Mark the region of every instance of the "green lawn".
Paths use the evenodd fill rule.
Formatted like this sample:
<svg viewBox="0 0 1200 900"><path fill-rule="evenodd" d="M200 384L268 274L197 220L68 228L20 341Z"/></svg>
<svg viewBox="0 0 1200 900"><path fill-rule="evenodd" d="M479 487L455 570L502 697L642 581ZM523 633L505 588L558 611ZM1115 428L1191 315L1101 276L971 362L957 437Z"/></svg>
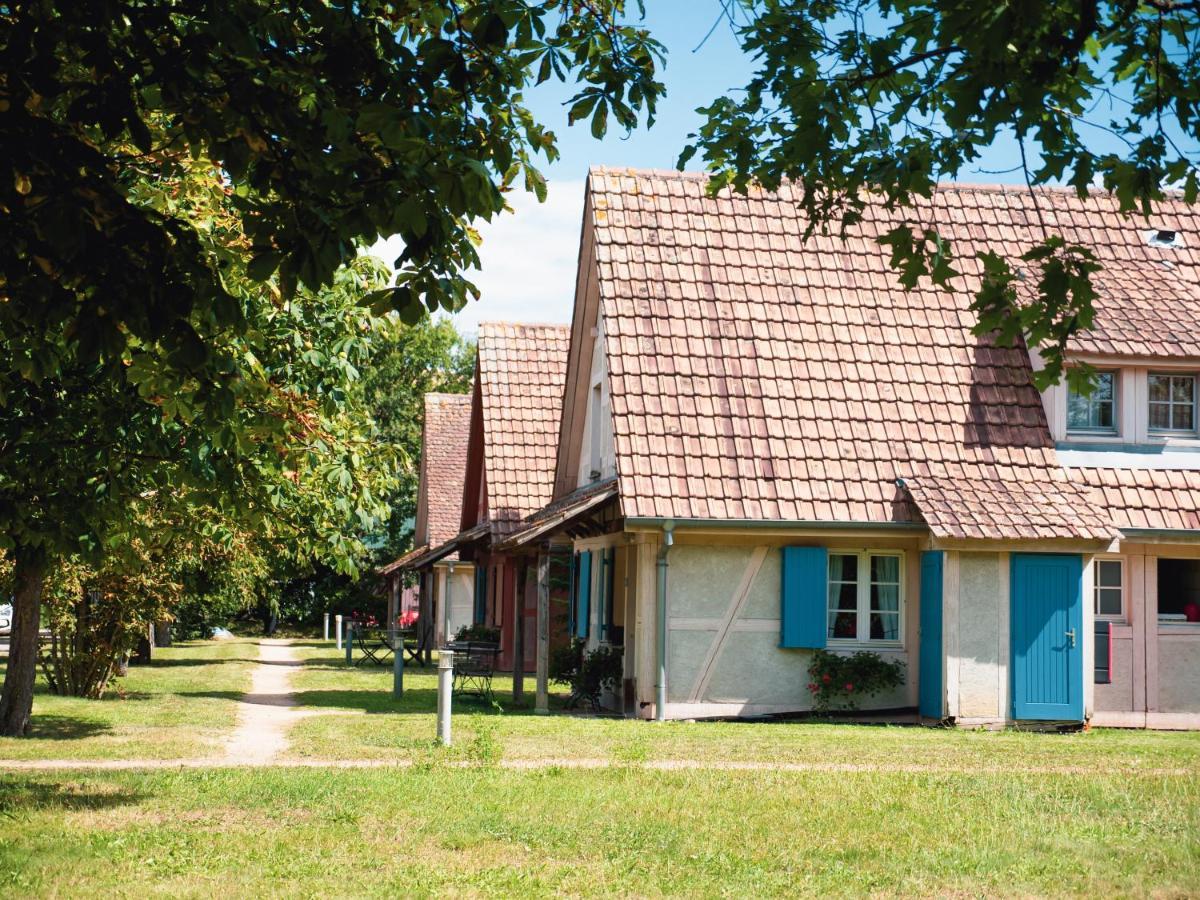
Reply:
<svg viewBox="0 0 1200 900"><path fill-rule="evenodd" d="M74 759L137 758L169 759L211 755L221 752L221 742L234 724L238 697L248 688L251 662L258 657L258 645L246 639L188 643L156 650L150 666L132 666L127 676L101 702L55 696L47 693L40 671L30 737L24 739L0 738L0 759L70 758Z"/></svg>
<svg viewBox="0 0 1200 900"><path fill-rule="evenodd" d="M1102 730L1069 734L974 731L832 724L761 722L674 722L661 725L641 721L570 715L536 716L528 709L511 707L511 678L496 678L498 711L472 698L456 701L453 725L457 743L486 740L506 759L606 758L617 762L677 759L716 762L734 762L923 765L957 768L1105 766L1124 771L1166 768L1200 769L1200 734ZM292 754L299 757L390 760L423 752L435 734L436 670L406 668L404 699L391 700L391 668L361 667L346 670L343 657L315 643L300 650L307 663L292 681L302 705L339 714L305 717L292 729ZM531 702L532 678L526 680L527 701Z"/></svg>
<svg viewBox="0 0 1200 900"><path fill-rule="evenodd" d="M621 894L626 895L806 894L1195 896L1200 893L1200 765L1200 734L1103 731L1066 735L797 723L652 723L563 715L535 716L497 695L502 713L471 700L456 703L454 748L434 746L434 674L408 669L404 700L390 700L391 669L347 668L328 645L299 641L295 646L305 663L293 677L300 704L289 757L407 762L406 767L165 769L113 772L11 772L0 776L0 896L255 895L320 896ZM34 740L0 742L0 758L217 757L235 716L231 694L248 684L247 660L258 654L252 642L189 645L161 653L158 665L132 672L123 689L134 698L93 704L38 695ZM769 766L785 763L853 763L854 771L789 771ZM708 768L662 771L643 766L660 760L691 760ZM610 760L609 769L571 769L578 760ZM518 771L500 763L540 759L539 768ZM721 768L740 761L768 764L752 771Z"/></svg>
<svg viewBox="0 0 1200 900"><path fill-rule="evenodd" d="M622 895L885 894L1194 896L1200 889L1200 781L1193 777L1156 778L1115 772L1053 777L1004 774L922 775L888 773L650 772L635 770L516 772L489 767L449 768L436 763L413 770L229 770L0 778L0 891L29 895L316 896L617 894Z"/></svg>

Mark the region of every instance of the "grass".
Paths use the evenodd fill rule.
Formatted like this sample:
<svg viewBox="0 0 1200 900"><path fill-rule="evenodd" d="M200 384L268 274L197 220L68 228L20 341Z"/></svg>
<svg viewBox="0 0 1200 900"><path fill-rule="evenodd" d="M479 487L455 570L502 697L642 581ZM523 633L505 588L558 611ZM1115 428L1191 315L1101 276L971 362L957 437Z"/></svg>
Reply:
<svg viewBox="0 0 1200 900"><path fill-rule="evenodd" d="M292 757L409 762L408 768L293 768L14 773L0 775L0 895L249 895L292 896L632 894L700 896L738 894L1200 895L1200 777L1200 734L1102 731L1066 735L795 723L650 723L579 716L534 716L498 692L500 712L473 701L456 701L455 748L433 745L434 673L408 669L404 699L390 699L391 669L346 667L328 644L296 642L304 664L293 677L303 711L292 730ZM126 699L89 703L38 695L34 721L56 716L60 734L0 743L0 757L98 758L215 755L234 718L232 694L246 686L253 644L231 642L175 647L125 681ZM853 762L855 771L728 770L724 762ZM709 768L661 771L643 767L657 760L698 760ZM610 769L571 769L579 759L607 759ZM498 762L542 759L540 768L518 771Z"/></svg>
<svg viewBox="0 0 1200 900"><path fill-rule="evenodd" d="M1106 766L1126 770L1177 768L1200 769L1200 735L1108 730L1061 734L926 729L922 728L786 722L674 722L656 726L641 721L580 716L537 716L511 703L510 679L496 677L496 698L501 713L472 698L456 701L453 725L458 740L468 742L483 730L498 747L498 755L507 759L607 759L619 762L685 759L702 762L841 763L889 766L920 764L953 768ZM432 712L436 698L435 670L405 669L405 696L397 702L390 697L392 670L379 667L345 668L344 658L316 644L299 651L307 663L292 680L301 704L315 710L353 711L359 715L311 716L292 727L292 754L300 757L391 760L419 752L435 734ZM527 699L533 687L527 680Z"/></svg>
<svg viewBox="0 0 1200 900"><path fill-rule="evenodd" d="M186 643L156 650L151 665L130 667L129 674L103 700L94 701L50 695L39 672L30 737L18 739L0 737L0 759L70 758L75 759L133 758L171 759L217 754L236 717L238 697L249 687L250 666L258 654L257 644L246 640Z"/></svg>
<svg viewBox="0 0 1200 900"><path fill-rule="evenodd" d="M1113 773L1049 778L1019 774L923 775L887 773L651 772L635 769L516 772L487 767L448 768L436 762L416 770L230 770L0 778L0 890L22 895L212 894L294 896L630 894L691 896L755 894L1195 895L1200 889L1200 782L1190 777L1163 778Z"/></svg>

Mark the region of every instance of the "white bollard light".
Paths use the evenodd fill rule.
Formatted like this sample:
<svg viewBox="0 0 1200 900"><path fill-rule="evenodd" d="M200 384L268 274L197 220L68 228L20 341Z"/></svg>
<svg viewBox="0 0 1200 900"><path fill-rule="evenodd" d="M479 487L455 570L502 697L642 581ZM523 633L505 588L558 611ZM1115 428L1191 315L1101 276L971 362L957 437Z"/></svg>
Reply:
<svg viewBox="0 0 1200 900"><path fill-rule="evenodd" d="M451 707L453 684L453 652L442 648L439 652L438 675L438 740L443 746L451 746Z"/></svg>
<svg viewBox="0 0 1200 900"><path fill-rule="evenodd" d="M339 614L335 616L336 636L336 649L341 650L342 648L343 632L343 616Z"/></svg>
<svg viewBox="0 0 1200 900"><path fill-rule="evenodd" d="M325 613L323 617L323 638L325 641L329 641L330 629L330 613Z"/></svg>

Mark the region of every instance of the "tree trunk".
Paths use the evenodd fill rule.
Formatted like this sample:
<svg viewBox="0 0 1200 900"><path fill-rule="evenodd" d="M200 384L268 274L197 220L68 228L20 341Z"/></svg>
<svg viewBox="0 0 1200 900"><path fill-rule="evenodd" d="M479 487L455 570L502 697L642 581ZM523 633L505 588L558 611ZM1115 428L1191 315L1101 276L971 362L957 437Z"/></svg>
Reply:
<svg viewBox="0 0 1200 900"><path fill-rule="evenodd" d="M44 558L38 553L19 547L15 552L15 588L13 602L13 619L10 638L8 662L2 691L0 695L0 736L24 736L28 731L31 713L38 652L41 601L46 567Z"/></svg>

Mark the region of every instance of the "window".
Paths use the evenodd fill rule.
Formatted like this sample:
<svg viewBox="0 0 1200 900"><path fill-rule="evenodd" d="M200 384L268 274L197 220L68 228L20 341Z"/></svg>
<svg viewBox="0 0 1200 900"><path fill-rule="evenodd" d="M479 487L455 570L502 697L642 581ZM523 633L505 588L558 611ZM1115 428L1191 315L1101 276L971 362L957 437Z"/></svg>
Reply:
<svg viewBox="0 0 1200 900"><path fill-rule="evenodd" d="M828 567L827 639L834 640L900 643L902 630L901 605L901 558L900 554L865 553L830 553Z"/></svg>
<svg viewBox="0 0 1200 900"><path fill-rule="evenodd" d="M1101 559L1094 562L1094 596L1096 616L1103 618L1120 618L1124 617L1123 600L1123 565L1121 560Z"/></svg>
<svg viewBox="0 0 1200 900"><path fill-rule="evenodd" d="M1160 622L1183 623L1200 623L1200 559L1158 558L1157 565L1158 617Z"/></svg>
<svg viewBox="0 0 1200 900"><path fill-rule="evenodd" d="M1068 428L1072 430L1116 432L1116 405L1115 388L1116 374L1112 372L1103 372L1098 374L1091 395L1084 395L1071 390L1068 394Z"/></svg>
<svg viewBox="0 0 1200 900"><path fill-rule="evenodd" d="M1196 379L1195 375L1149 374L1149 426L1152 431L1196 431Z"/></svg>

